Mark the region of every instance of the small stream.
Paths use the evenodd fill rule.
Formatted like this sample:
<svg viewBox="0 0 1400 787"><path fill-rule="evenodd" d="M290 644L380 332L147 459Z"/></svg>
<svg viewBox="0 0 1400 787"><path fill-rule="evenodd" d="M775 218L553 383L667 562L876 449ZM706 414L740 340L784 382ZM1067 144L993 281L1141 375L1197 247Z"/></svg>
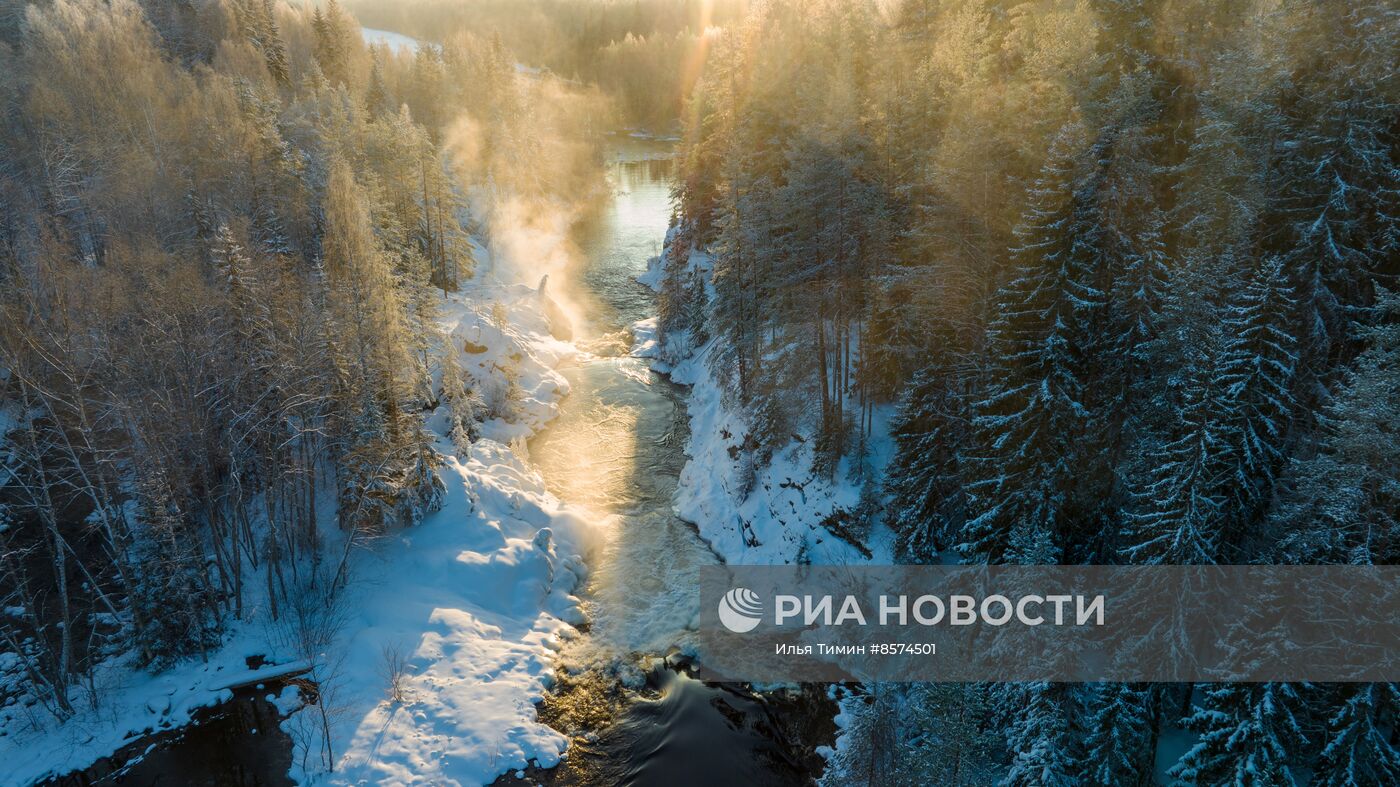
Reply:
<svg viewBox="0 0 1400 787"><path fill-rule="evenodd" d="M659 254L669 220L673 166L669 144L619 137L607 162L613 196L577 229L580 270L570 272L574 298L583 302L587 323L575 329L595 357L564 371L573 388L557 419L530 443L530 456L555 496L608 522L605 543L590 559L591 574L585 593L590 619L588 634L564 650L560 684L541 706L541 718L574 739L568 756L556 770L529 772L526 780L548 784L711 785L717 784L798 785L811 783L823 764L814 746L832 741L834 711L819 688L756 692L743 685L706 681L703 667L685 656L698 615L697 570L720 561L691 525L674 516L673 503L689 434L683 390L626 353L629 325L654 313L654 294L635 280L650 258ZM509 774L497 784L520 783Z"/></svg>

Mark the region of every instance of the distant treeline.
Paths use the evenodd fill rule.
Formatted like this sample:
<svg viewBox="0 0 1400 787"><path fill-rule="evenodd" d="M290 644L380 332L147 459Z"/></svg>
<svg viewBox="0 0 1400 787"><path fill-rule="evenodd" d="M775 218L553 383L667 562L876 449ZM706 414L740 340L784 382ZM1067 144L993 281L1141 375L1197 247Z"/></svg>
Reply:
<svg viewBox="0 0 1400 787"><path fill-rule="evenodd" d="M488 38L495 35L528 66L547 68L562 77L594 83L619 99L622 123L662 132L674 128L706 52L705 28L726 25L741 19L750 0L405 0L351 0L348 4L365 26L390 30L430 41L439 41L449 34L466 31Z"/></svg>

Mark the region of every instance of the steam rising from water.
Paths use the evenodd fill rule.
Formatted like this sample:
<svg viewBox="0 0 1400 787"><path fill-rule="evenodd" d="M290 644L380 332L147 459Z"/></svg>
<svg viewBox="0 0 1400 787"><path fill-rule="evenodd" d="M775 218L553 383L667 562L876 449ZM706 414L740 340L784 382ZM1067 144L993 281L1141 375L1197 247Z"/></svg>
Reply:
<svg viewBox="0 0 1400 787"><path fill-rule="evenodd" d="M537 286L547 275L549 294L574 325L581 325L593 307L578 284L577 273L585 262L571 232L595 204L606 183L596 139L579 130L603 126L609 103L594 89L563 83L550 76L520 75L515 78L516 101L506 103L515 109L489 120L462 113L449 127L443 139L460 182L476 184L469 193L472 212L483 221L490 259L484 269L499 282Z"/></svg>
<svg viewBox="0 0 1400 787"><path fill-rule="evenodd" d="M684 456L685 423L680 405L671 389L637 360L624 357L630 343L630 322L650 316L652 295L635 281L650 257L659 254L670 215L670 166L647 160L670 156L670 145L618 138L610 142L626 146L606 168L594 140L583 139L578 129L603 127L597 118L603 101L594 93L544 77L518 77L520 116L511 119L459 117L444 139L462 183L480 184L469 193L473 214L484 222L490 259L483 261L483 273L500 282L536 286L547 276L547 292L573 324L575 341L596 358L565 371L573 386L558 418L530 444L530 454L553 493L600 526L602 543L593 551L589 592L592 631L568 656L590 664L611 665L634 654L664 652L683 638L696 617L695 571L715 559L691 528L671 515L671 503Z"/></svg>
<svg viewBox="0 0 1400 787"><path fill-rule="evenodd" d="M563 403L559 417L529 445L531 456L553 493L601 524L602 541L589 560L593 571L589 582L590 634L571 647L565 658L580 664L603 667L629 664L633 654L659 654L686 640L696 617L696 572L716 559L690 526L672 515L672 501L682 466L688 426L677 389L626 354L632 321L648 316L653 308L651 293L635 281L650 256L658 254L669 218L670 165L645 158L670 152L666 145L622 138L608 173L610 192L596 211L579 212L576 226L549 223L561 213L516 214L511 226L524 230L498 240L509 255L532 255L550 266L549 291L555 292L556 276L567 286L568 304L577 311L586 347L601 356L565 371L573 391Z"/></svg>
<svg viewBox="0 0 1400 787"><path fill-rule="evenodd" d="M714 564L714 557L689 526L672 516L671 503L680 466L684 463L685 424L677 397L663 380L649 378L650 373L634 358L601 359L567 371L573 390L559 418L531 444L531 454L552 492L605 523L603 541L590 563L594 568L588 588L592 626L589 637L567 655L578 662L600 666L635 653L662 653L687 639L697 613L695 588L699 566Z"/></svg>

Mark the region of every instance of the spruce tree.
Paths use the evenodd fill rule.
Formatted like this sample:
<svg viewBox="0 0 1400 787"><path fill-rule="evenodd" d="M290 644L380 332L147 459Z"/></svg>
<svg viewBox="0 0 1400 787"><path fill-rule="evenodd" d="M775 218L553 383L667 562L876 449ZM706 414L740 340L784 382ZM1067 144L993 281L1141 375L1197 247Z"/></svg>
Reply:
<svg viewBox="0 0 1400 787"><path fill-rule="evenodd" d="M1158 692L1155 687L1122 683L1097 685L1090 693L1087 713L1084 761L1093 783L1105 787L1148 783L1152 777L1157 733Z"/></svg>
<svg viewBox="0 0 1400 787"><path fill-rule="evenodd" d="M1285 562L1371 564L1390 564L1400 558L1400 437L1392 427L1400 421L1400 295L1380 288L1374 313L1378 323L1360 333L1367 346L1343 379L1321 419L1322 427L1317 446L1293 459L1281 484L1281 499L1270 514L1270 538L1280 543L1274 552Z"/></svg>
<svg viewBox="0 0 1400 787"><path fill-rule="evenodd" d="M1240 283L1234 284L1224 321L1225 342L1222 352L1219 382L1225 387L1231 445L1225 455L1231 462L1222 470L1235 517L1250 522L1272 494L1273 483L1292 431L1296 405L1293 395L1298 354L1291 318L1295 304L1282 262L1276 258L1263 262Z"/></svg>
<svg viewBox="0 0 1400 787"><path fill-rule="evenodd" d="M902 403L892 431L898 450L887 472L887 486L893 498L889 522L897 533L897 554L916 562L929 562L951 544L961 520L965 505L959 468L959 457L967 441L966 399L951 388L946 375L935 369L924 369L913 381Z"/></svg>
<svg viewBox="0 0 1400 787"><path fill-rule="evenodd" d="M1215 562L1221 545L1225 501L1221 485L1223 455L1231 443L1226 389L1219 376L1224 341L1222 322L1210 304L1215 277L1209 265L1185 266L1174 283L1165 314L1171 329L1154 342L1153 358L1175 365L1168 387L1146 405L1155 415L1138 445L1139 459L1126 468L1128 497L1118 551L1125 561L1136 564L1209 564Z"/></svg>
<svg viewBox="0 0 1400 787"><path fill-rule="evenodd" d="M1000 702L1003 712L1009 716L1006 731L1007 745L1012 757L1009 769L1000 783L1001 787L1070 787L1082 783L1079 776L1084 767L1083 753L1077 743L1082 739L1076 727L1079 714L1078 690L1075 684L1040 682L1009 684L1003 688Z"/></svg>
<svg viewBox="0 0 1400 787"><path fill-rule="evenodd" d="M286 48L276 21L273 0L261 0L264 37L261 41L261 47L270 74L278 84L284 87L290 85L290 70L287 59Z"/></svg>
<svg viewBox="0 0 1400 787"><path fill-rule="evenodd" d="M1253 787L1290 787L1296 783L1290 768L1291 761L1304 743L1302 729L1295 715L1302 705L1295 687L1284 683L1222 683L1207 687L1203 704L1182 722L1185 727L1199 735L1198 740L1169 771L1169 775L1188 784L1212 784L1249 785Z"/></svg>
<svg viewBox="0 0 1400 787"><path fill-rule="evenodd" d="M1020 529L1044 530L1063 549L1061 537L1073 529L1078 480L1086 475L1085 463L1097 464L1092 415L1085 406L1087 357L1095 350L1091 329L1100 313L1106 293L1097 288L1098 236L1087 208L1079 199L1078 160L1084 146L1082 125L1071 121L1058 134L1030 197L1030 204L1016 232L1012 278L997 295L987 343L986 395L973 403L974 441L969 457L970 479L966 486L973 518L965 525L959 550L968 556L997 563L1007 558L1012 537Z"/></svg>
<svg viewBox="0 0 1400 787"><path fill-rule="evenodd" d="M1342 685L1338 692L1339 703L1327 719L1324 730L1325 742L1317 764L1313 769L1313 785L1320 787L1365 787L1375 785L1400 783L1400 749L1394 744L1393 727L1400 720L1400 690L1392 683L1354 683Z"/></svg>
<svg viewBox="0 0 1400 787"><path fill-rule="evenodd" d="M1400 106L1395 69L1377 54L1393 49L1400 22L1385 2L1367 0L1337 8L1325 3L1295 5L1298 45L1309 54L1296 76L1296 92L1285 105L1287 124L1279 167L1282 185L1280 220L1287 225L1284 253L1298 293L1298 323L1303 330L1303 396L1312 402L1323 396L1332 360L1347 357L1353 310L1370 305L1374 282L1400 273L1396 252L1400 249L1400 190L1395 183L1396 167L1393 120Z"/></svg>

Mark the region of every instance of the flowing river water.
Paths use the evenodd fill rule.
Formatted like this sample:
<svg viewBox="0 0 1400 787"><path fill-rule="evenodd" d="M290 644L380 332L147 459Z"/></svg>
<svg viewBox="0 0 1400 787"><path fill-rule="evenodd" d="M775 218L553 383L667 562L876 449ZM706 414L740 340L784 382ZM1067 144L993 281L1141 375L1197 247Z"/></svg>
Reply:
<svg viewBox="0 0 1400 787"><path fill-rule="evenodd" d="M682 392L639 360L627 356L631 323L651 315L653 294L635 280L650 257L658 254L669 216L670 159L667 145L629 140L616 149L608 164L612 195L575 229L581 270L570 272L585 324L575 326L580 344L595 356L563 371L572 386L557 418L529 443L529 456L556 497L607 522L603 544L589 562L593 572L587 589L591 619L588 657L634 652L665 652L695 616L694 581L698 568L718 561L692 528L672 515L671 502L684 461L684 445L688 432Z"/></svg>
<svg viewBox="0 0 1400 787"><path fill-rule="evenodd" d="M573 386L556 419L528 445L531 457L555 496L608 522L604 543L590 559L591 574L585 592L591 622L587 634L564 650L560 684L541 706L542 719L574 738L569 754L556 770L531 772L526 779L556 784L710 785L721 784L809 784L822 765L813 746L831 741L831 711L819 690L757 692L743 686L706 681L702 666L684 657L698 612L697 570L720 561L691 525L674 516L673 503L689 432L683 390L626 353L629 325L654 314L654 295L636 281L650 258L659 254L671 213L672 149L666 144L621 137L611 148L607 166L612 193L577 229L579 270L570 273L586 324L576 327L592 357L564 372Z"/></svg>

